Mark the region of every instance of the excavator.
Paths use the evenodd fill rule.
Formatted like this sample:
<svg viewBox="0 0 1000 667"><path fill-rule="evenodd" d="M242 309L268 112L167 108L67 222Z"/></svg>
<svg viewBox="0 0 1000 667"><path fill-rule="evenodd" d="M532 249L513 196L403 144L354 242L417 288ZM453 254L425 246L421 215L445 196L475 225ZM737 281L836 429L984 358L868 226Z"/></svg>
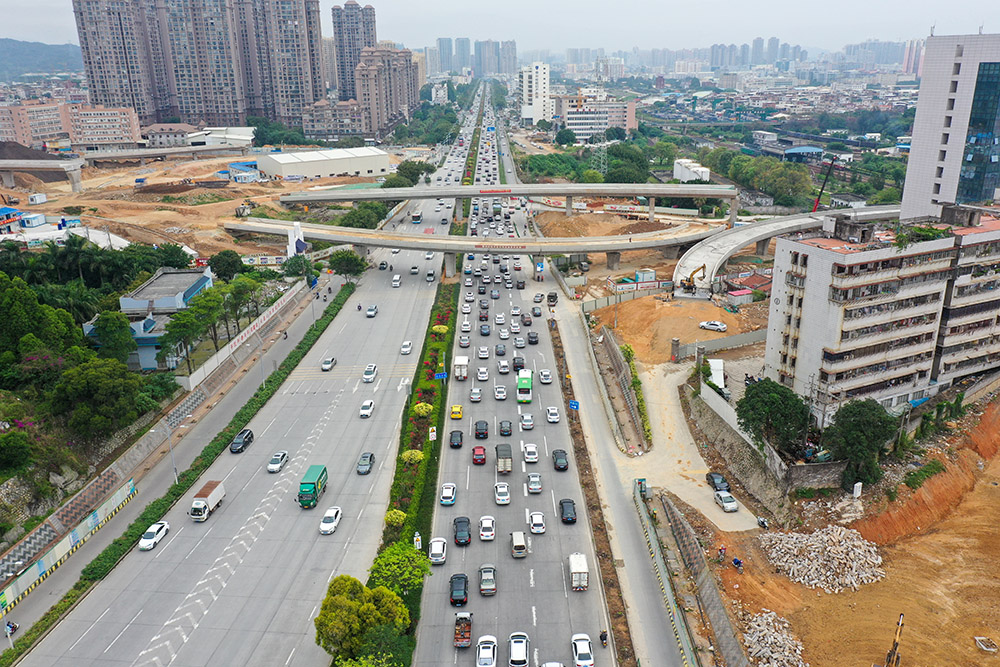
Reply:
<svg viewBox="0 0 1000 667"><path fill-rule="evenodd" d="M20 203L19 199L9 195L4 195L0 192L0 201L5 205L11 206L16 205Z"/></svg>
<svg viewBox="0 0 1000 667"><path fill-rule="evenodd" d="M707 275L707 266L703 264L690 273L687 279L680 279L680 286L684 292L693 293L695 292L695 286L694 279L698 272L701 272L704 279Z"/></svg>

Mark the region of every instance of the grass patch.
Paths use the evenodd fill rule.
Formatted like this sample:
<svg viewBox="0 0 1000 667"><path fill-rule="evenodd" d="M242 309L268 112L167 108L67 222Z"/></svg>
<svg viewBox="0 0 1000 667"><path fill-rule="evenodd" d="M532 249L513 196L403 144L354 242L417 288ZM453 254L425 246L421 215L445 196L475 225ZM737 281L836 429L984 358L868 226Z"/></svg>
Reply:
<svg viewBox="0 0 1000 667"><path fill-rule="evenodd" d="M934 475L946 471L945 465L938 459L933 459L918 469L908 472L904 477L903 482L910 488L915 490L921 487L925 481Z"/></svg>

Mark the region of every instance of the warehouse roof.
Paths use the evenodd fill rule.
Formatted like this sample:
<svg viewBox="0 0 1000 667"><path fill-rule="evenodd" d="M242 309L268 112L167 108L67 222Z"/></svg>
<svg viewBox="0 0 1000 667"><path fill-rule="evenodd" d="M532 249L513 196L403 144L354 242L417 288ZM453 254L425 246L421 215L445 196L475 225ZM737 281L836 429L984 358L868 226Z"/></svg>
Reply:
<svg viewBox="0 0 1000 667"><path fill-rule="evenodd" d="M369 147L320 150L289 153L270 153L265 156L280 164L298 164L330 160L384 156L388 154L384 151Z"/></svg>

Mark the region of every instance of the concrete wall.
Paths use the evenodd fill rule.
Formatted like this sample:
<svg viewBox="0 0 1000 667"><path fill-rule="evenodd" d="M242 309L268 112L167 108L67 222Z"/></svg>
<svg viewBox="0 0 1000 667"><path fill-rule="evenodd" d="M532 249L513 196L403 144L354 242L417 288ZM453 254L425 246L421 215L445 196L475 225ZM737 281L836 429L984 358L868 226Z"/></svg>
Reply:
<svg viewBox="0 0 1000 667"><path fill-rule="evenodd" d="M767 329L758 330L706 341L697 341L681 345L677 361L695 357L697 346L704 346L706 353L735 348L766 341Z"/></svg>
<svg viewBox="0 0 1000 667"><path fill-rule="evenodd" d="M612 304L626 302L638 298L666 292L666 289L656 289L654 290L646 290L625 292L621 292L614 295L581 302L581 309L585 314Z"/></svg>
<svg viewBox="0 0 1000 667"><path fill-rule="evenodd" d="M800 488L836 488L841 486L844 471L847 466L847 461L833 461L835 462L820 463L798 464L788 466L787 476L786 477L789 490Z"/></svg>

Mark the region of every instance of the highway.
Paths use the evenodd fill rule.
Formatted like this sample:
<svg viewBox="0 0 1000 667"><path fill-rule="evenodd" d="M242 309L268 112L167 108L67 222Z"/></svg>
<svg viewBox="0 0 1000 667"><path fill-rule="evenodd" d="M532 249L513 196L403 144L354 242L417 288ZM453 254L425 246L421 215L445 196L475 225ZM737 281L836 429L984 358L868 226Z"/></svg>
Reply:
<svg viewBox="0 0 1000 667"><path fill-rule="evenodd" d="M554 282L535 283L529 257L520 255L521 271L514 271L517 255L487 260L485 274L491 280L487 291L497 288L499 299L477 293L483 276L462 274L462 303L469 303L469 313L461 316L469 322L470 347L462 349L457 338L454 354L471 356L467 381L448 380L448 404L463 405L463 418L446 421L438 484L455 483L458 497L452 506L438 505L431 536L423 536L425 547L432 536L447 539L447 561L434 567L424 591L414 666L427 667L449 664L473 664L476 639L489 634L499 639L499 662L506 665L508 636L515 631L529 634L532 666L553 660L571 665L570 638L573 633L588 633L601 652L598 635L607 625L594 551L572 448L547 323L550 314L545 303L535 303L534 295L554 289ZM499 374L498 361L512 362L517 355L534 374L532 403L517 403L515 373ZM568 585L567 557L574 552L585 553L590 567L591 589L574 593ZM472 649L453 648L454 613L460 610L473 612ZM469 605L457 609L449 603L449 578L457 572L469 575ZM497 566L497 593L493 597L480 595L478 570L484 563ZM537 306L542 316L532 316L532 323L502 341L499 333L519 318L510 314L515 307L528 314ZM455 545L452 520L460 515L471 519L473 538L468 546ZM499 443L510 443L514 455L510 474L497 474L495 447ZM524 530L529 540L529 554L523 559L512 558L510 532ZM576 524L561 524L557 502L565 497L575 501L578 519ZM510 289L493 282L505 263L516 280L525 280L525 290ZM495 540L480 540L479 521L484 515L496 518ZM528 512L543 511L546 527L545 534L529 534ZM494 484L498 481L510 484L511 500L506 506L495 503ZM552 451L563 448L569 456L569 471L554 470ZM528 494L527 473L541 473L542 493ZM521 445L537 444L538 462L525 463ZM471 452L476 444L486 447L486 464L474 466ZM477 420L487 421L490 436L476 440L472 431ZM528 338L528 332L538 333L538 344L514 348L515 337ZM452 429L464 434L462 448L446 446ZM545 414L547 406L559 407L560 422L548 424ZM525 223L523 211L515 211L511 217L520 233ZM550 370L555 380L549 385L538 382L541 369ZM535 426L528 431L518 422L524 414L532 414ZM488 322L479 322L480 299L486 299ZM498 430L502 421L510 421L513 433L501 437ZM478 270L485 257L478 255L464 264ZM482 402L470 402L472 389L482 390ZM495 386L506 389L506 400L495 399ZM486 126L496 126L490 111L484 118L483 138ZM487 347L488 359L477 359L479 346ZM506 345L506 355L497 357L495 345ZM476 379L479 367L486 369L487 380ZM489 335L481 335L480 324L489 324ZM505 322L497 324L496 316L503 313ZM495 139L488 158L494 159ZM480 219L480 230L489 224Z"/></svg>

